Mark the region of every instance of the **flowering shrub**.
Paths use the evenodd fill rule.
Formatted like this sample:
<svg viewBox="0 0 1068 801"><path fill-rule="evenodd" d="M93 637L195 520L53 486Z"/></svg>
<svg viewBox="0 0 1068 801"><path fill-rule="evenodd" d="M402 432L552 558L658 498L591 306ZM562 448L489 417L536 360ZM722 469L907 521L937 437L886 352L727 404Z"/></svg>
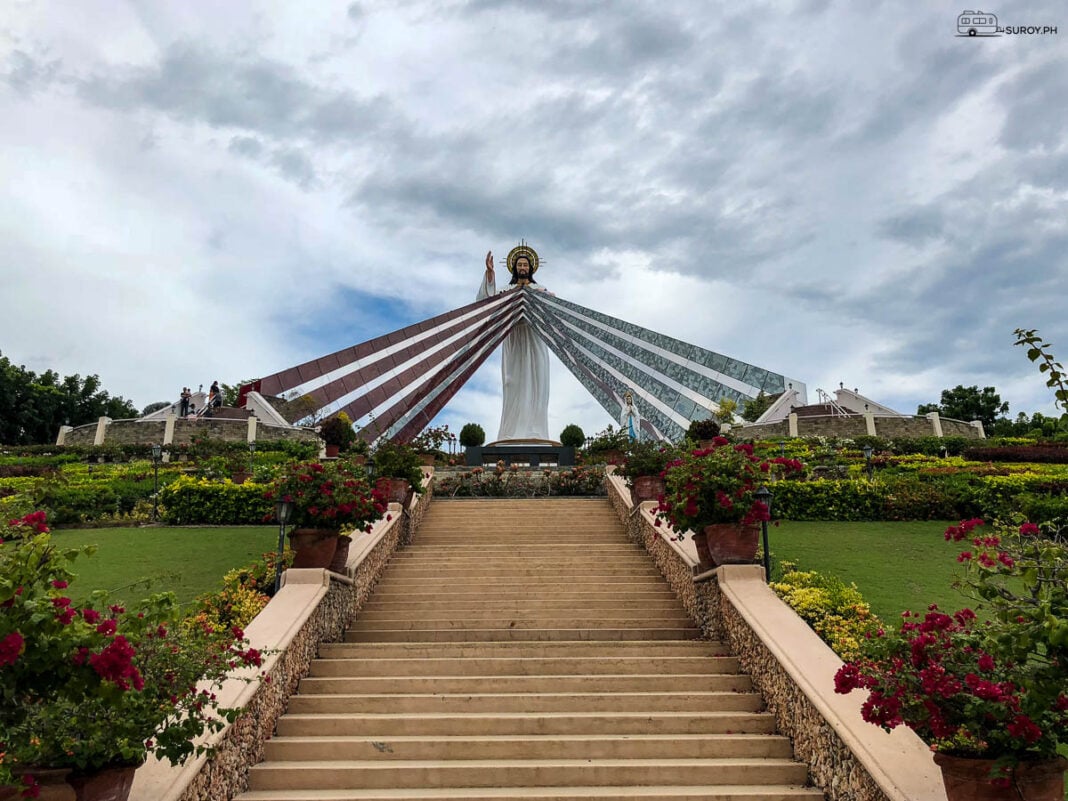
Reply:
<svg viewBox="0 0 1068 801"><path fill-rule="evenodd" d="M182 629L180 608L172 594L159 594L128 607L109 603L106 592L96 591L87 603L75 603L70 596L71 562L93 549L60 550L52 543L42 512L10 522L8 532L17 539L0 548L0 699L0 784L9 784L38 767L67 768L83 775L116 765L138 765L149 752L176 763L211 749L193 742L204 733L216 732L236 716L236 710L219 709L214 693L233 667L259 666L263 659L238 630Z"/></svg>
<svg viewBox="0 0 1068 801"><path fill-rule="evenodd" d="M753 446L748 444L731 445L726 438L716 436L710 448L685 451L668 465L664 473L667 492L659 507L658 517L668 522L677 532L698 531L708 525L718 523L740 523L749 524L770 519L768 507L754 496L767 475L770 465L753 455Z"/></svg>
<svg viewBox="0 0 1068 801"><path fill-rule="evenodd" d="M861 595L855 584L846 585L841 579L811 571L787 570L779 582L774 582L769 586L843 659L853 659L859 656L862 641L880 630L881 624Z"/></svg>
<svg viewBox="0 0 1068 801"><path fill-rule="evenodd" d="M956 755L998 759L1003 768L1023 758L1052 758L1059 744L1068 741L1068 547L1042 536L1041 527L1031 523L1015 526L997 523L989 534L982 531L983 521L974 519L946 529L947 540L969 540L971 547L957 556L966 573L956 585L981 604L991 619L980 625L973 610L964 609L951 616L932 606L923 617L904 612L901 628L863 642L863 656L843 666L835 677L837 693L866 689L870 693L862 709L864 719L887 730L903 724L913 729L936 750Z"/></svg>
<svg viewBox="0 0 1068 801"><path fill-rule="evenodd" d="M264 496L268 501L281 500L294 502L295 508L291 522L300 527L343 529L365 529L370 532L372 522L385 514L387 508L384 496L371 488L364 477L353 468L342 463L321 464L317 461L291 464ZM269 513L265 519L274 519Z"/></svg>
<svg viewBox="0 0 1068 801"><path fill-rule="evenodd" d="M649 441L635 441L628 444L623 464L617 469L617 474L621 475L631 482L636 478L642 476L660 476L667 467L677 456L675 449L668 443Z"/></svg>

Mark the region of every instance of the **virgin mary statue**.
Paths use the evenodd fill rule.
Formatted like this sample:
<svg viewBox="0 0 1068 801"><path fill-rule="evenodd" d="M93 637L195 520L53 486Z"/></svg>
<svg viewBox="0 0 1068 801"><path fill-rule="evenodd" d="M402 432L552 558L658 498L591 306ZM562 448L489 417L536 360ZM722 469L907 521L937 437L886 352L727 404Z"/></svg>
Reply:
<svg viewBox="0 0 1068 801"><path fill-rule="evenodd" d="M516 323L502 344L502 364L503 406L497 441L549 441L547 416L549 393L549 359L548 348L526 321L522 320ZM507 258L507 267L512 276L508 287L501 291L546 291L537 285L533 277L538 268L538 257L535 251L524 243L512 249ZM480 300L497 293L492 252L486 255L486 270L476 299Z"/></svg>

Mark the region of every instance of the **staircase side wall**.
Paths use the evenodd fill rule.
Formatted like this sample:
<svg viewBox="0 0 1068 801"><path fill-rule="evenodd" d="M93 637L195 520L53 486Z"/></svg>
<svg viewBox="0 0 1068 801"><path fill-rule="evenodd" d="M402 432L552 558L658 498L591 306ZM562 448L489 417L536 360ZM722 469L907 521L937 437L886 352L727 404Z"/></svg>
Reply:
<svg viewBox="0 0 1068 801"><path fill-rule="evenodd" d="M173 767L153 759L137 770L129 801L228 801L248 789L249 770L263 760L266 742L302 679L307 675L322 643L340 641L356 613L368 598L394 552L410 542L425 513L432 495L433 481L432 472L427 475L426 490L422 496L415 496L408 508L398 512L399 507L391 505L394 519L386 523L388 529L355 566L350 560L350 577L343 578L322 570L296 571L301 573L322 575L329 586L290 640L288 631L273 642L259 642L253 632L261 617L270 613L271 604L249 625L247 633L254 646L263 649L282 649L266 671L266 680L259 682L250 693L229 704L244 709L237 720L218 739L214 757L189 761L185 766Z"/></svg>
<svg viewBox="0 0 1068 801"><path fill-rule="evenodd" d="M838 732L850 728L839 721L830 721L764 642L762 638L722 590L715 574L707 574L695 582L691 565L665 538L675 532L654 525L643 511L635 509L618 481L608 478L608 495L630 539L646 548L695 623L709 639L725 640L774 716L780 732L792 740L796 758L808 765L811 781L824 792L828 801L945 801L940 781L934 778L929 789L919 794L904 794L892 788L912 784L909 774L917 773L917 758L924 763L918 769L927 772L934 766L929 754L912 732L894 732L915 739L897 754L898 760L877 760L868 766ZM866 723L861 736L872 739L887 736ZM810 647L827 650L827 646L812 632ZM885 776L882 787L873 777L872 771ZM774 598L787 614L797 617L786 605ZM826 677L826 685L833 688L833 670ZM857 750L868 753L867 762L871 762L871 750L861 746ZM860 701L856 699L858 722Z"/></svg>

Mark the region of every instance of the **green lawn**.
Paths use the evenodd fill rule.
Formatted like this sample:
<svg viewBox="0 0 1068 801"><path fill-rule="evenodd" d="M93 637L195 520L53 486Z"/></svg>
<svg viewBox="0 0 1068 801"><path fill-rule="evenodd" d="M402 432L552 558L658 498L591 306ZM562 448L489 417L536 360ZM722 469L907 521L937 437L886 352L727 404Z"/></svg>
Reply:
<svg viewBox="0 0 1068 801"><path fill-rule="evenodd" d="M244 565L277 547L278 528L273 526L233 526L229 527L120 528L53 530L53 540L59 547L75 547L90 544L97 545L97 552L88 558L80 557L72 565L77 578L71 585L72 597L78 600L87 596L95 589L113 590L117 599L136 600L152 592L173 591L183 604L197 596L221 588L223 575L232 568ZM142 578L158 579L150 588L130 586Z"/></svg>
<svg viewBox="0 0 1068 801"><path fill-rule="evenodd" d="M896 620L904 609L921 612L932 602L948 612L969 605L950 585L958 571L957 554L965 549L962 543L946 542L942 536L948 522L920 521L916 522L784 522L778 527L769 528L770 550L774 561L787 560L797 562L800 568L836 576L848 583L855 583L876 614L888 621Z"/></svg>

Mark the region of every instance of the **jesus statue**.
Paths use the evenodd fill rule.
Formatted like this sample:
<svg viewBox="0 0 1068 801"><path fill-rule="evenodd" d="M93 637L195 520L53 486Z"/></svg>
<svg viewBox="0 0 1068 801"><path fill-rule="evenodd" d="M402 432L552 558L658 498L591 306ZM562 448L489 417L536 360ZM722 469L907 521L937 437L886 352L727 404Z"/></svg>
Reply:
<svg viewBox="0 0 1068 801"><path fill-rule="evenodd" d="M503 406L497 441L548 441L549 357L547 346L525 320L519 320L502 343L502 359ZM507 291L546 291L537 285L533 277L538 268L538 257L535 251L524 243L512 249L507 258L507 267L512 276ZM476 299L481 300L497 293L492 252L487 253L485 274Z"/></svg>

